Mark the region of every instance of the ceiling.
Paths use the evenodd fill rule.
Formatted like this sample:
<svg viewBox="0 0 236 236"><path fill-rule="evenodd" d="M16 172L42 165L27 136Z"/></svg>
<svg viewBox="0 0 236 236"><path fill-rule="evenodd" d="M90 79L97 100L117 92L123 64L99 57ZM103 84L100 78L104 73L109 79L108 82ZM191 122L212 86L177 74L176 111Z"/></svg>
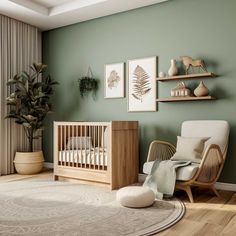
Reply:
<svg viewBox="0 0 236 236"><path fill-rule="evenodd" d="M35 26L43 30L48 30L92 19L134 9L163 2L167 1L169 0L0 0L0 13Z"/></svg>

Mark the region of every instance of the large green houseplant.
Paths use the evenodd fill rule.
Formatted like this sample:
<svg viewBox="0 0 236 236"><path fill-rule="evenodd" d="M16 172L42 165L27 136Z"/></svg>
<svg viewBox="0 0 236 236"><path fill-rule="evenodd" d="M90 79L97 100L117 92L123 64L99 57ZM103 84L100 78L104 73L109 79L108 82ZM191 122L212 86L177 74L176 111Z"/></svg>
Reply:
<svg viewBox="0 0 236 236"><path fill-rule="evenodd" d="M50 76L44 74L47 65L34 63L31 67L31 74L24 71L19 75L15 75L12 79L7 82L7 86L9 86L11 92L7 99L7 104L10 108L6 118L13 118L17 124L22 125L26 134L29 143L29 147L28 152L16 152L15 160L14 161L17 172L23 174L32 174L41 171L43 164L43 156L42 151L36 152L33 151L33 141L41 137L38 131L43 129L43 122L47 114L51 111L52 105L50 101L50 98L53 93L53 86L59 83L55 82L57 81L52 80Z"/></svg>

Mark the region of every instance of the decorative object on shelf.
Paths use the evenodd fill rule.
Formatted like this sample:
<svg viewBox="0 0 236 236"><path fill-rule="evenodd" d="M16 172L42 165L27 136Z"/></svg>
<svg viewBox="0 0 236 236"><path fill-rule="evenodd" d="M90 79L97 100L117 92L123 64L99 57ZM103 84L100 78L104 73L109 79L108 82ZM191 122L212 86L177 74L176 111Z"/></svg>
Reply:
<svg viewBox="0 0 236 236"><path fill-rule="evenodd" d="M187 97L191 96L191 92L186 86L184 82L180 82L182 83L178 83L176 87L172 89L171 90L171 97Z"/></svg>
<svg viewBox="0 0 236 236"><path fill-rule="evenodd" d="M44 127L43 122L46 116L51 112L52 106L50 99L54 91L53 88L58 82L54 81L49 75L44 74L47 65L34 63L31 67L32 73L23 72L19 75L16 75L6 83L8 87L9 85L11 93L7 98L7 104L9 108L6 118L11 118L15 119L15 122L23 127L29 143L28 148L28 152L15 152L15 158L14 162L16 170L20 174L34 174L39 173L42 169L44 160L42 151L35 151L33 145L33 141L42 137L41 133Z"/></svg>
<svg viewBox="0 0 236 236"><path fill-rule="evenodd" d="M91 92L93 92L93 98L95 98L96 92L98 88L98 80L94 78L91 68L89 66L88 70L87 75L82 77L78 79L79 84L79 88L82 99L83 98Z"/></svg>
<svg viewBox="0 0 236 236"><path fill-rule="evenodd" d="M149 57L151 58L137 59L128 61L128 112L139 111L156 111L156 79L157 61L157 57Z"/></svg>
<svg viewBox="0 0 236 236"><path fill-rule="evenodd" d="M159 78L165 78L166 77L166 73L164 72L159 72Z"/></svg>
<svg viewBox="0 0 236 236"><path fill-rule="evenodd" d="M184 63L185 69L185 73L188 74L189 69L193 67L201 68L204 72L208 72L207 71L204 60L198 59L195 60L188 56L182 56L179 58L181 58L183 65Z"/></svg>
<svg viewBox="0 0 236 236"><path fill-rule="evenodd" d="M198 86L194 91L194 95L198 97L207 96L209 95L209 90L205 85L203 82L204 81L201 81Z"/></svg>
<svg viewBox="0 0 236 236"><path fill-rule="evenodd" d="M177 75L178 71L177 65L176 64L176 60L175 59L171 59L171 65L168 71L168 75L171 76L173 76Z"/></svg>
<svg viewBox="0 0 236 236"><path fill-rule="evenodd" d="M105 79L104 83L105 87L105 98L123 98L124 96L124 83L125 85L124 78L124 63L118 63L116 64L109 64L105 65Z"/></svg>

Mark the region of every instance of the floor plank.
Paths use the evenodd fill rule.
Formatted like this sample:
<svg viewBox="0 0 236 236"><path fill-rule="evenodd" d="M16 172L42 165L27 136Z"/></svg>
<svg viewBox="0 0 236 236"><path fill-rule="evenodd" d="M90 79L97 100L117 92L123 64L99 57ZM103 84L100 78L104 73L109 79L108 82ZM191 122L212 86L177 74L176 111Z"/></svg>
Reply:
<svg viewBox="0 0 236 236"><path fill-rule="evenodd" d="M228 235L226 236L230 235L235 236L236 234L236 216L234 216L231 220L226 226L227 227L224 227L221 233L223 235Z"/></svg>

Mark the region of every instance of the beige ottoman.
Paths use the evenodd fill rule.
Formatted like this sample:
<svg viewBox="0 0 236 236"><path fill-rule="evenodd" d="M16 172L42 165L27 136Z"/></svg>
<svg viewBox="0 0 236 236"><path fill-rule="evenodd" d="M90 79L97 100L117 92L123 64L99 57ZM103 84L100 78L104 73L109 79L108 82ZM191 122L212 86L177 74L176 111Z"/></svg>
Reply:
<svg viewBox="0 0 236 236"><path fill-rule="evenodd" d="M125 187L118 190L116 196L117 201L119 201L121 205L126 206L124 207L139 208L146 207L152 205L155 200L155 195L153 191L149 188L144 186L127 186L129 187Z"/></svg>

